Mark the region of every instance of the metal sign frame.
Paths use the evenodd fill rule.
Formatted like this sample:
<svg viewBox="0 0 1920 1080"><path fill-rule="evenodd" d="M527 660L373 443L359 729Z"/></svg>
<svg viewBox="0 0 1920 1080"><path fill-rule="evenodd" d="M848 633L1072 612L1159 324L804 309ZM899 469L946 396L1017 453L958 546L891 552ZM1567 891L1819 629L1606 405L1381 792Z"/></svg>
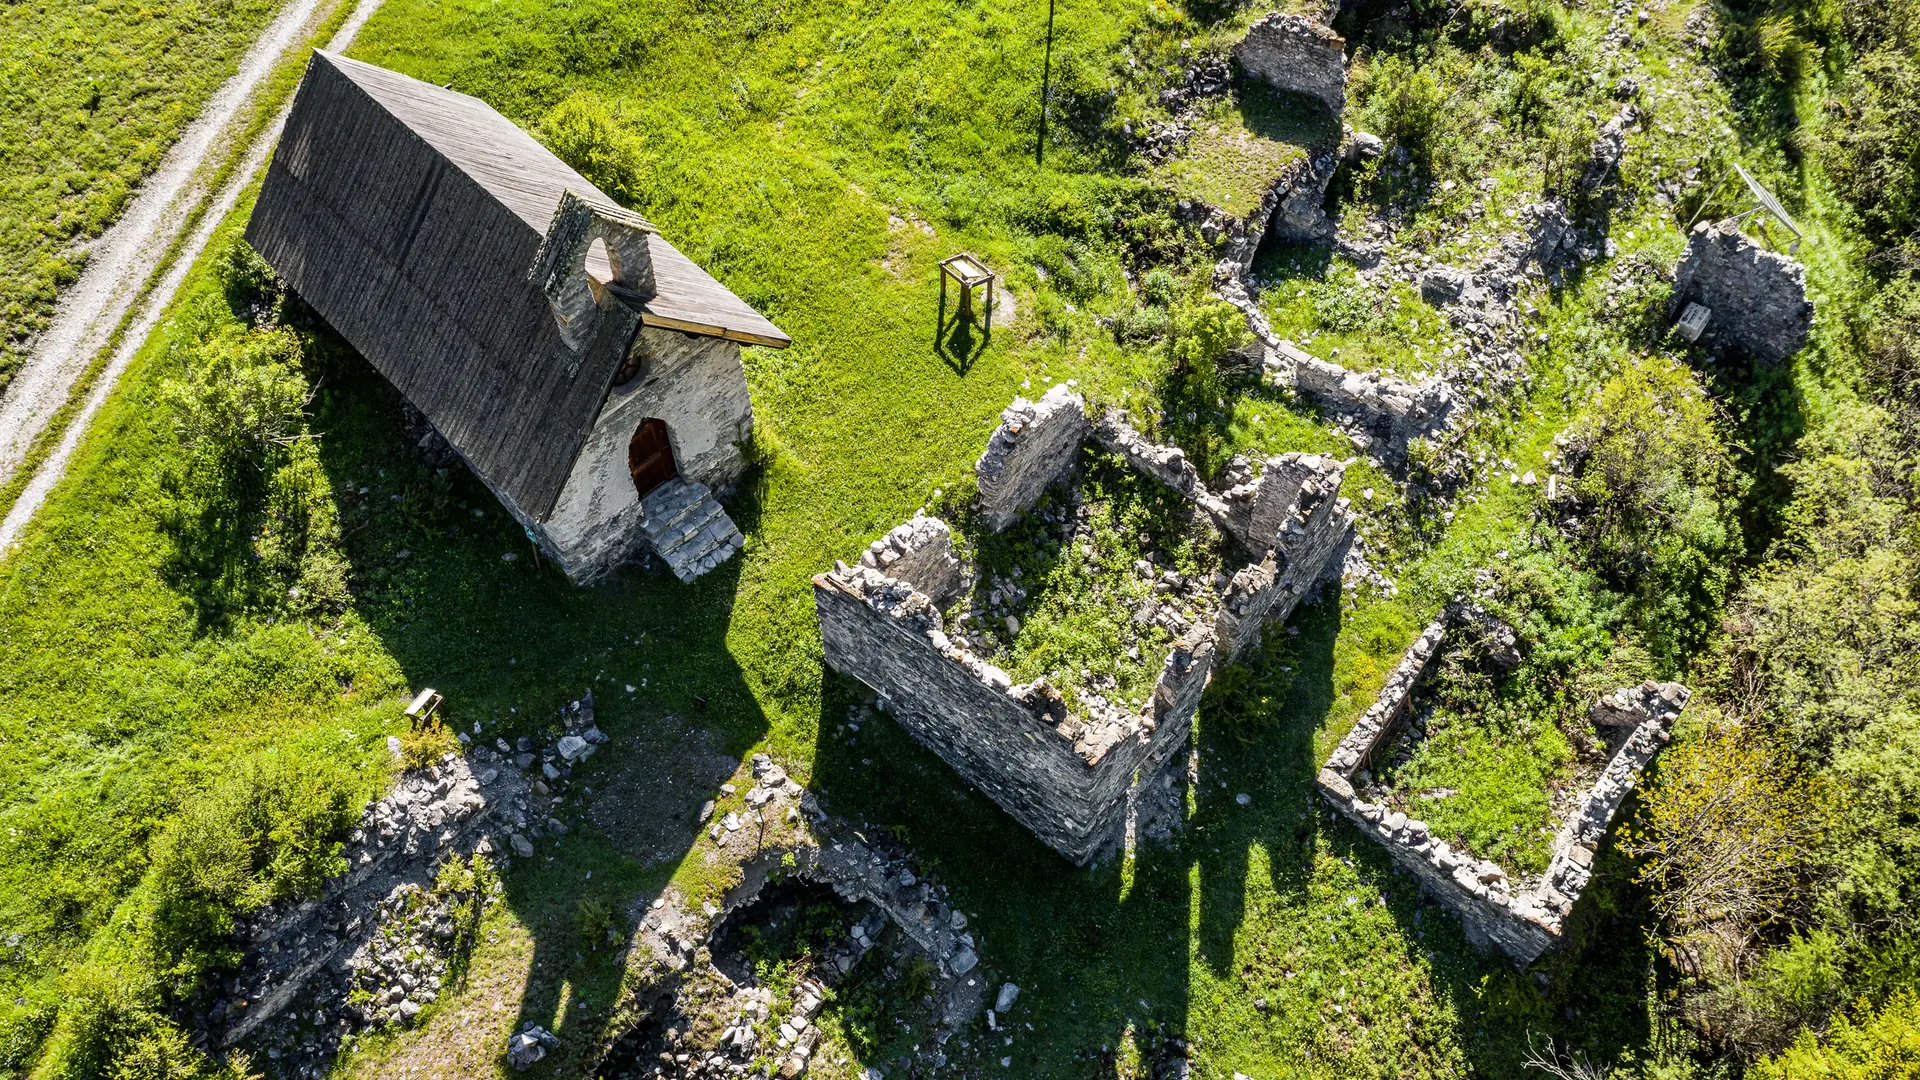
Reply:
<svg viewBox="0 0 1920 1080"><path fill-rule="evenodd" d="M1792 233L1794 238L1787 250L1789 254L1796 254L1801 243L1808 239L1775 196L1762 184L1738 163L1734 163L1730 174L1725 175L1687 225L1686 231L1690 233L1694 224L1713 202L1732 175L1737 174L1747 187L1755 203L1729 217L1738 228L1763 211ZM1763 218L1755 221L1768 244L1773 244L1773 239Z"/></svg>

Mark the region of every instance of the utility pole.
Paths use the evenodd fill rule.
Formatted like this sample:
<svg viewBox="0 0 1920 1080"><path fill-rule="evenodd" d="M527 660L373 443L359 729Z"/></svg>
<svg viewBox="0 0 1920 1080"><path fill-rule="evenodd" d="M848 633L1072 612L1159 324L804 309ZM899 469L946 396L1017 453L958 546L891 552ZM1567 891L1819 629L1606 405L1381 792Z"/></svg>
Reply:
<svg viewBox="0 0 1920 1080"><path fill-rule="evenodd" d="M1043 69L1043 82L1038 139L1036 145L1036 166L1044 165L1044 148L1046 140L1048 113L1050 101L1050 64L1054 27L1055 0L1049 0L1049 5Z"/></svg>

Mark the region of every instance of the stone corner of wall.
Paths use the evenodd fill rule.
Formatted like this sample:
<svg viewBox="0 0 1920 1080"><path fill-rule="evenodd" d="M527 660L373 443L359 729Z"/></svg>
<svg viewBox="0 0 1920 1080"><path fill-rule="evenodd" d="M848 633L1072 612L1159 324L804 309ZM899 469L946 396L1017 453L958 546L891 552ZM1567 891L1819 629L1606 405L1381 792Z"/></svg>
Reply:
<svg viewBox="0 0 1920 1080"><path fill-rule="evenodd" d="M1063 383L1052 386L1037 402L1018 396L1005 410L974 466L982 520L991 531L1000 532L1040 498L1041 493L1074 466L1075 452L1089 433L1085 398Z"/></svg>

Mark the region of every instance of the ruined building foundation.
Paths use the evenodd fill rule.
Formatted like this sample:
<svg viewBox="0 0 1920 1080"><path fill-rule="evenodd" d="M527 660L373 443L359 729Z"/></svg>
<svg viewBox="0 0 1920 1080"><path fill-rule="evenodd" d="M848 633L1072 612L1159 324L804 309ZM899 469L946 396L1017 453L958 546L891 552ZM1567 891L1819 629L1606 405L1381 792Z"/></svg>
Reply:
<svg viewBox="0 0 1920 1080"><path fill-rule="evenodd" d="M1522 968L1566 939L1568 918L1591 876L1594 858L1619 809L1649 763L1670 738L1672 724L1688 700L1689 690L1675 683L1647 683L1610 692L1593 706L1593 719L1600 727L1627 730L1599 777L1557 831L1547 869L1536 883L1521 889L1499 865L1456 850L1430 834L1427 824L1362 798L1355 791L1355 775L1371 766L1375 753L1389 745L1409 713L1414 690L1439 654L1448 632L1480 614L1456 605L1424 630L1389 677L1378 698L1328 758L1316 779L1320 792L1340 815L1383 845L1396 864L1413 875L1427 892L1460 918L1470 940L1495 946Z"/></svg>

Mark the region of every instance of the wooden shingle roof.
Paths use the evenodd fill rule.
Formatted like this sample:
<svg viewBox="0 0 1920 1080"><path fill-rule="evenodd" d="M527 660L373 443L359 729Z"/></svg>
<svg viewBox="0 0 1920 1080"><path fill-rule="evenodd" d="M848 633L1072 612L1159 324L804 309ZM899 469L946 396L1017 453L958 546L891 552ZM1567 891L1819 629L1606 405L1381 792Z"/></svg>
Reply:
<svg viewBox="0 0 1920 1080"><path fill-rule="evenodd" d="M578 351L563 344L544 294L527 272L565 192L615 212L619 205L485 102L362 62L315 51L247 228L247 239L295 290L428 417L501 496L535 519L545 520L566 481L628 346L612 318ZM778 348L791 343L787 336L655 233L647 237L654 266L654 294L615 293L647 324ZM610 278L605 264L588 268Z"/></svg>

